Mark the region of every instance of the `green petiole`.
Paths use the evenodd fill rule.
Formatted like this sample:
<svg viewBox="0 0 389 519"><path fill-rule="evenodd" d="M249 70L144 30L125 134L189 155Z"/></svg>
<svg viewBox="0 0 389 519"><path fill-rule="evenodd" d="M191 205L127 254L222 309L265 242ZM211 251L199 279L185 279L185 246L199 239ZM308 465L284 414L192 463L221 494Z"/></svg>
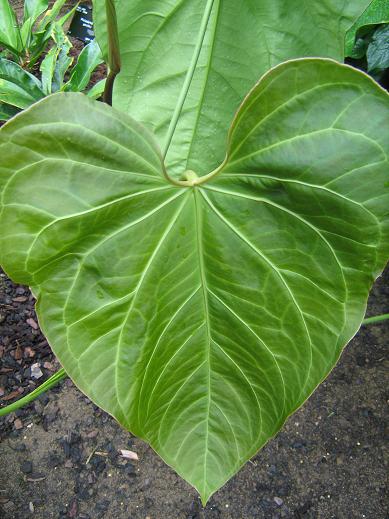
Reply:
<svg viewBox="0 0 389 519"><path fill-rule="evenodd" d="M9 414L30 403L40 396L43 393L50 389L56 385L68 375L63 368L62 368L32 392L9 405L0 409L0 417Z"/></svg>
<svg viewBox="0 0 389 519"><path fill-rule="evenodd" d="M384 314L364 319L365 320L361 323L364 325L372 324L384 321L389 319L389 313L385 314Z"/></svg>

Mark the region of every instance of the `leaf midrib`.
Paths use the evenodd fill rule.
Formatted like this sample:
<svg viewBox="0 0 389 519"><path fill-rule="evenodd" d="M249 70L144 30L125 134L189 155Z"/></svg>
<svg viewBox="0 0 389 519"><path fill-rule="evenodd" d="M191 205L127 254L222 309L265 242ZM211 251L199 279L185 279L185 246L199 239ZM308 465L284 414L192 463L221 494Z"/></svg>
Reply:
<svg viewBox="0 0 389 519"><path fill-rule="evenodd" d="M213 28L212 41L211 39L209 54L207 62L204 83L204 85L202 89L201 96L196 108L196 118L195 123L193 126L192 136L190 141L190 145L187 153L186 164L186 169L188 169L189 165L190 158L195 140L196 134L197 129L200 121L200 117L202 113L202 109L205 96L206 96L207 86L211 69L211 63L215 46L216 40L216 34L218 26L218 22L220 14L220 0L216 0L217 2L215 9L216 9L216 13L215 18L216 18L213 22Z"/></svg>
<svg viewBox="0 0 389 519"><path fill-rule="evenodd" d="M207 464L209 433L209 424L211 400L211 357L210 353L211 347L211 331L209 309L207 283L204 258L203 241L203 220L202 216L201 203L199 199L198 188L193 188L193 192L195 208L195 220L197 243L199 268L199 272L202 289L203 298L204 314L206 326L207 339L206 358L206 362L208 370L208 377L207 381L208 385L208 396L207 411L205 419L206 427L204 453L204 464L203 493L206 494L207 480Z"/></svg>

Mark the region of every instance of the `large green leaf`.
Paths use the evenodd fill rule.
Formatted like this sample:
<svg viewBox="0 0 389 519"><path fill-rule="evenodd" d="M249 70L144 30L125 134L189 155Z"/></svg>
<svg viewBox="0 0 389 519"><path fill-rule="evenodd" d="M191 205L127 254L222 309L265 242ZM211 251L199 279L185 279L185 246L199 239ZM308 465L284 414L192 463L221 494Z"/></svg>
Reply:
<svg viewBox="0 0 389 519"><path fill-rule="evenodd" d="M33 34L33 38L29 46L29 59L28 64L31 69L41 57L51 38L55 39L55 34L61 28L63 32L63 26L74 13L77 8L78 4L74 5L72 9L67 12L61 17L59 17L61 10L67 0L56 0L46 12L37 25L36 30ZM62 68L61 72L65 69L67 58L63 51L62 56ZM57 74L56 84L61 84L59 74Z"/></svg>
<svg viewBox="0 0 389 519"><path fill-rule="evenodd" d="M0 131L1 263L13 280L31 285L38 297L37 310L41 326L60 361L76 384L93 400L132 432L149 442L168 464L199 490L204 502L280 429L286 418L303 402L334 366L343 348L358 329L364 315L368 292L388 256L388 209L389 97L383 90L364 74L329 60L307 59L280 65L265 76L243 102L229 133L227 158L217 170L201 178L188 171L184 181L170 183L159 152L150 135L126 115L79 94L63 93L48 97L6 124Z"/></svg>
<svg viewBox="0 0 389 519"><path fill-rule="evenodd" d="M91 87L89 91L85 93L87 96L93 99L99 99L103 94L105 89L106 83L106 79L104 78Z"/></svg>
<svg viewBox="0 0 389 519"><path fill-rule="evenodd" d="M70 49L72 48L72 44L66 35L62 27L59 23L56 23L53 32L53 36L58 51L53 78L52 92L55 92L61 89L64 85L64 81L65 75L73 62L73 58L69 54Z"/></svg>
<svg viewBox="0 0 389 519"><path fill-rule="evenodd" d="M369 0L356 0L345 2L334 0L287 0L240 1L227 0L176 0L165 2L158 0L116 0L118 15L120 47L122 58L122 70L115 83L113 106L124 111L153 130L164 153L169 148L167 163L172 173L179 173L189 168L204 174L217 166L223 158L225 151L225 137L234 113L248 91L269 68L287 59L309 56L329 57L343 61L345 32L369 4ZM105 56L107 45L105 2L94 1L96 35Z"/></svg>
<svg viewBox="0 0 389 519"><path fill-rule="evenodd" d="M52 93L52 87L53 79L58 53L57 47L55 44L46 54L40 65L41 78L42 84L42 88L45 94L48 95Z"/></svg>
<svg viewBox="0 0 389 519"><path fill-rule="evenodd" d="M388 0L373 0L366 11L362 14L346 34L346 56L354 57L353 49L358 32L359 31L364 28L373 27L380 24L389 22L389 4Z"/></svg>
<svg viewBox="0 0 389 519"><path fill-rule="evenodd" d="M378 28L374 33L371 40L366 53L369 72L380 72L388 68L389 68L389 25L385 25Z"/></svg>
<svg viewBox="0 0 389 519"><path fill-rule="evenodd" d="M44 17L40 21L38 27L38 31L42 31L46 28L52 23L55 22L66 2L66 0L56 0L49 10L46 11ZM76 5L72 10L76 8L78 6Z"/></svg>
<svg viewBox="0 0 389 519"><path fill-rule="evenodd" d="M22 43L18 25L15 14L10 4L9 0L0 0L0 45L6 47L10 50L16 54L22 50Z"/></svg>
<svg viewBox="0 0 389 519"><path fill-rule="evenodd" d="M24 0L24 12L23 23L21 27L21 36L24 47L29 47L32 41L33 37L33 28L35 23L39 17L44 11L48 9L48 0Z"/></svg>
<svg viewBox="0 0 389 519"><path fill-rule="evenodd" d="M16 63L0 57L0 102L2 102L22 109L26 108L44 96L41 85L38 79L26 71Z"/></svg>
<svg viewBox="0 0 389 519"><path fill-rule="evenodd" d="M51 36L55 44L47 53L40 66L40 70L42 74L42 84L46 95L56 92L63 89L65 76L74 59L68 54L72 46L62 27L59 23L54 23Z"/></svg>
<svg viewBox="0 0 389 519"><path fill-rule="evenodd" d="M52 29L51 36L54 42L54 44L48 52L40 65L40 69L42 76L42 85L46 95L56 92L63 87L64 79L66 73L73 62L73 58L69 56L69 52L72 46L61 25L57 23L54 23Z"/></svg>
<svg viewBox="0 0 389 519"><path fill-rule="evenodd" d="M11 105L4 103L0 101L0 121L5 121L9 119L15 115L19 112L19 109Z"/></svg>
<svg viewBox="0 0 389 519"><path fill-rule="evenodd" d="M24 18L23 16L24 23L31 19L31 24L33 25L41 14L48 9L48 0L24 0Z"/></svg>
<svg viewBox="0 0 389 519"><path fill-rule="evenodd" d="M95 39L87 45L86 45L79 55L76 65L73 68L69 80L64 86L64 91L83 91L88 85L92 74L98 65L102 63L102 58L100 49L96 40Z"/></svg>

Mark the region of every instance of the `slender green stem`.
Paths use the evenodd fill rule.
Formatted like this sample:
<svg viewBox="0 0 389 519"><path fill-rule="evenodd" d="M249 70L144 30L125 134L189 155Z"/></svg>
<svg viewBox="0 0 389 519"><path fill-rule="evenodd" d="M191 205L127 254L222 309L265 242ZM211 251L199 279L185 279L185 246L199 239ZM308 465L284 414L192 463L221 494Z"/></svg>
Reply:
<svg viewBox="0 0 389 519"><path fill-rule="evenodd" d="M184 175L185 180L176 180L169 176L165 168L163 172L165 177L168 181L174 185L182 187L190 187L199 186L203 184L221 172L226 163L226 159L220 166L208 174L199 177L195 175L193 171L187 170Z"/></svg>
<svg viewBox="0 0 389 519"><path fill-rule="evenodd" d="M363 323L361 324L366 325L381 322L389 319L389 314L382 314L384 315L380 315L364 319Z"/></svg>
<svg viewBox="0 0 389 519"><path fill-rule="evenodd" d="M225 166L227 159L228 158L226 158L221 165L216 168L216 169L205 175L201 176L196 179L193 180L193 185L195 185L200 186L200 185L205 183L217 175L222 171Z"/></svg>
<svg viewBox="0 0 389 519"><path fill-rule="evenodd" d="M105 5L106 11L108 42L108 52L107 61L109 72L106 83L103 96L103 101L111 106L112 106L112 100L114 83L115 79L121 68L121 61L119 40L116 10L113 0L106 0Z"/></svg>
<svg viewBox="0 0 389 519"><path fill-rule="evenodd" d="M64 369L61 369L57 372L32 392L13 403L7 406L0 409L0 416L4 416L28 404L33 401L43 393L56 385L63 379L68 376L67 375Z"/></svg>
<svg viewBox="0 0 389 519"><path fill-rule="evenodd" d="M177 124L183 107L192 81L200 54L214 3L214 0L208 0L205 9L203 18L201 24L198 38L192 59L187 72L183 86L168 129L165 144L163 150L163 156L165 158L169 149Z"/></svg>

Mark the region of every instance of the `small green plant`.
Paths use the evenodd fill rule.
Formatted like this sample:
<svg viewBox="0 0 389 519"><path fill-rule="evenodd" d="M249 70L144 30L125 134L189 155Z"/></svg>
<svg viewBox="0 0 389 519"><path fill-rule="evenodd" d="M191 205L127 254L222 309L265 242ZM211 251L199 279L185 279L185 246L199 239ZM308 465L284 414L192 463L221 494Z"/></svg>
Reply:
<svg viewBox="0 0 389 519"><path fill-rule="evenodd" d="M363 321L369 289L386 264L389 252L388 177L389 133L389 96L367 75L343 64L345 32L369 4L367 0L348 2L307 2L275 0L233 2L180 0L173 2L110 0L95 3L96 36L112 72L105 98L112 101L113 108L78 94L61 92L44 99L8 122L0 131L1 168L0 260L7 274L17 282L30 285L37 298L37 312L42 329L68 375L84 393L128 429L150 443L163 459L198 490L204 503L262 447L326 377ZM116 27L113 5L118 11ZM112 92L113 79L121 66Z"/></svg>
<svg viewBox="0 0 389 519"><path fill-rule="evenodd" d="M3 57L9 58L13 61L17 62L21 67L31 69L37 62L47 47L51 38L55 26L63 27L67 20L72 16L76 6L60 18L60 12L66 1L67 0L56 0L50 9L48 8L49 0L25 0L23 18L19 25L17 18L9 0L0 0L0 48L3 47Z"/></svg>
<svg viewBox="0 0 389 519"><path fill-rule="evenodd" d="M69 54L72 45L62 30L59 26L53 33L55 44L46 55L40 66L41 78L39 79L13 62L0 57L0 120L6 120L27 107L46 96L59 91L68 92L83 92L87 87L93 72L102 61L101 52L95 39L81 51L76 64L72 67L73 59ZM105 80L101 80L87 92L88 96L94 99L98 98L104 93ZM64 79L66 74L68 78Z"/></svg>
<svg viewBox="0 0 389 519"><path fill-rule="evenodd" d="M55 19L57 11L63 5L58 3L46 14L41 23L45 20L44 25L50 24L50 29L47 29L47 34L50 34L52 45L40 64L40 79L15 61L0 56L0 120L6 120L27 107L46 96L59 91L84 91L88 86L92 73L102 61L101 51L95 40L86 45L78 57L76 64L73 66L73 58L69 55L72 45L65 33L63 27L64 19L48 22L49 17ZM88 91L87 95L96 99L102 95L105 85L104 79ZM68 18L68 14L64 18Z"/></svg>

